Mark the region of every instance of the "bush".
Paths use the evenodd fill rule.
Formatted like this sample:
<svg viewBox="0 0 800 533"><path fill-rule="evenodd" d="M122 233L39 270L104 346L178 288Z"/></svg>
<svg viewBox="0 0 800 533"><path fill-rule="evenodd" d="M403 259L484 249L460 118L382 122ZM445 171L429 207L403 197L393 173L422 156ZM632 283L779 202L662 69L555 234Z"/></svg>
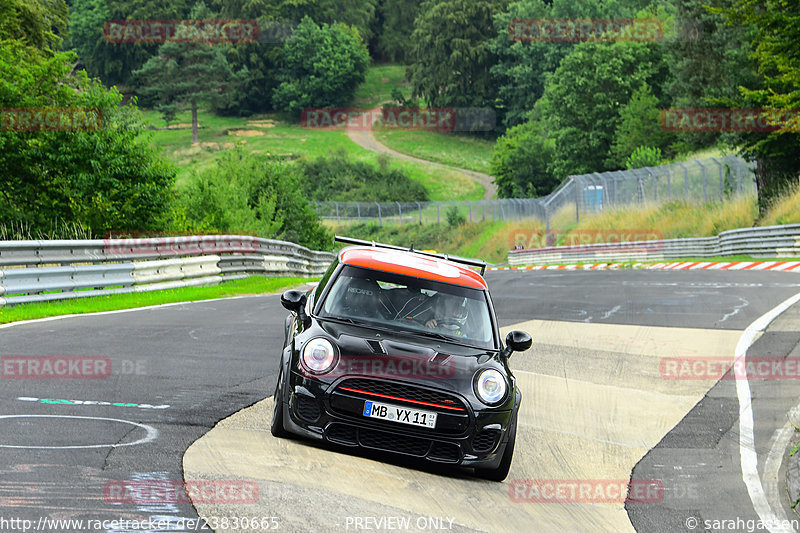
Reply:
<svg viewBox="0 0 800 533"><path fill-rule="evenodd" d="M318 217L302 191L302 174L294 164L276 161L246 153L239 149L225 153L215 166L199 174L185 190L172 215L172 229L189 232L221 232L243 234L253 234L265 238L275 238L294 242L313 249L328 250L332 245L332 236L319 222Z"/></svg>
<svg viewBox="0 0 800 533"><path fill-rule="evenodd" d="M540 121L532 120L507 130L505 135L499 138L495 145L491 160L491 170L498 188L498 197L517 198L542 196L551 192L559 183L550 170L554 149L554 141L546 136Z"/></svg>
<svg viewBox="0 0 800 533"><path fill-rule="evenodd" d="M452 228L458 227L464 225L466 222L466 216L459 212L458 207L454 206L447 210L446 215L448 226Z"/></svg>
<svg viewBox="0 0 800 533"><path fill-rule="evenodd" d="M362 162L349 160L343 151L328 157L321 157L314 160L303 159L299 161L299 167L304 177L303 185L309 198L318 201L342 201L385 202L396 201L407 202L428 200L427 192L421 184L413 181L399 169L393 169L389 167L387 158L381 156L378 167Z"/></svg>
<svg viewBox="0 0 800 533"><path fill-rule="evenodd" d="M660 148L645 146L638 146L626 160L626 165L627 169L633 169L656 166L662 164L662 157Z"/></svg>

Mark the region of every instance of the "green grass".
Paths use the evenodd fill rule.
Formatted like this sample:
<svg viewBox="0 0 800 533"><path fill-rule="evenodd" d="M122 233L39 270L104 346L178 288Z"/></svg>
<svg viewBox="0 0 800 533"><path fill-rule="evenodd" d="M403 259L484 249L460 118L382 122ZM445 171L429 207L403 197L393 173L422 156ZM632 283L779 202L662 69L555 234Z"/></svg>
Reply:
<svg viewBox="0 0 800 533"><path fill-rule="evenodd" d="M206 127L199 131L199 145L191 145L191 129L171 130L157 130L153 132L153 144L161 148L168 159L179 168L177 186L185 186L196 172L208 168L221 153L238 145L250 152L283 156L304 156L315 158L342 151L352 159L378 165L379 155L364 149L352 142L344 131L329 131L302 128L299 124L287 123L278 114L261 115L246 117L218 117L207 111L199 113L199 124ZM431 200L477 200L483 198L483 187L458 172L425 164L390 159L390 167L404 170L411 179L420 183L427 189ZM166 124L156 111L144 111L145 116L153 128L163 128ZM175 124L188 124L192 121L189 111L177 115ZM253 136L237 136L228 133L232 130L244 130Z"/></svg>
<svg viewBox="0 0 800 533"><path fill-rule="evenodd" d="M405 75L406 67L402 65L374 65L369 68L367 72L365 81L359 86L355 93L353 103L354 107L365 107L370 108L392 100L391 92L394 87L398 87L406 98L409 96L410 90L409 86L405 79Z"/></svg>
<svg viewBox="0 0 800 533"><path fill-rule="evenodd" d="M427 160L488 174L490 173L490 161L494 145L494 141L459 134L425 131L394 131L386 130L374 132L376 139L388 147L398 152Z"/></svg>
<svg viewBox="0 0 800 533"><path fill-rule="evenodd" d="M249 278L220 283L219 285L203 287L190 287L158 291L83 298L71 300L23 304L12 307L0 308L0 324L63 315L90 313L142 307L170 303L222 298L243 295L276 293L314 280L304 278L288 277L268 278L256 276Z"/></svg>

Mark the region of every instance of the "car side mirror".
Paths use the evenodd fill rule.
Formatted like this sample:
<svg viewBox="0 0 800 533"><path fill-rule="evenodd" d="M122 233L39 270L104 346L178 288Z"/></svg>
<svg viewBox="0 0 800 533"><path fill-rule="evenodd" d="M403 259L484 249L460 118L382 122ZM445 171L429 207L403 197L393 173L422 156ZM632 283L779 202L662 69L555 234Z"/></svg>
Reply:
<svg viewBox="0 0 800 533"><path fill-rule="evenodd" d="M296 313L303 323L304 327L309 327L310 319L305 312L305 307L307 300L307 296L303 291L297 290L288 290L281 295L281 303L283 307L292 312Z"/></svg>
<svg viewBox="0 0 800 533"><path fill-rule="evenodd" d="M528 350L532 344L532 337L526 332L518 330L512 330L506 337L506 347L502 354L507 358L510 357L513 352L520 352Z"/></svg>

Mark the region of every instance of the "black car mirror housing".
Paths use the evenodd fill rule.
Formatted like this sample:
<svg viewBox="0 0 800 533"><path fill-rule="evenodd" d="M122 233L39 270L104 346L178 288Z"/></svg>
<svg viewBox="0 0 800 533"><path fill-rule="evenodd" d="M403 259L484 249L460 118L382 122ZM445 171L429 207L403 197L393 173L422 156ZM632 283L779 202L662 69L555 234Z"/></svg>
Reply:
<svg viewBox="0 0 800 533"><path fill-rule="evenodd" d="M506 347L503 352L503 354L506 358L510 357L513 352L520 352L528 350L532 344L532 339L529 333L519 330L512 330L506 337Z"/></svg>
<svg viewBox="0 0 800 533"><path fill-rule="evenodd" d="M281 303L283 307L292 312L296 313L301 320L304 327L308 327L310 323L310 318L305 312L305 307L307 300L307 296L303 291L297 290L288 290L281 295Z"/></svg>

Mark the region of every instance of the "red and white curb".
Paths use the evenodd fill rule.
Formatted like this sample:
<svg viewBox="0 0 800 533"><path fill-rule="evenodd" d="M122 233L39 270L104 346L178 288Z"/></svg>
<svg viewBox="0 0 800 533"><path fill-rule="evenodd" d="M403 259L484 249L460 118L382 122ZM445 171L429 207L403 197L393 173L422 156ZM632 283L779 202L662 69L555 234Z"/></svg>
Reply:
<svg viewBox="0 0 800 533"><path fill-rule="evenodd" d="M800 272L800 261L771 261L767 262L684 262L649 264L636 263L632 264L626 263L608 263L569 265L546 265L526 266L490 267L486 270L609 270L632 269L667 270L695 270L699 269L710 270L765 270L791 272Z"/></svg>

